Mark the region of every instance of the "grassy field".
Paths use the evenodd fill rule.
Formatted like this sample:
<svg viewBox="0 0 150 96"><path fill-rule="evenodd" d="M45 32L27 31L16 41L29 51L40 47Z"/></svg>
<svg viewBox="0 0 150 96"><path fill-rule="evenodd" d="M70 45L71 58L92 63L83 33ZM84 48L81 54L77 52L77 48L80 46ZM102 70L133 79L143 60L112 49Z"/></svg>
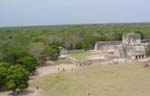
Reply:
<svg viewBox="0 0 150 96"><path fill-rule="evenodd" d="M70 56L77 59L82 60L88 59L88 56L92 54L92 52L88 51L80 51L76 52L70 53Z"/></svg>
<svg viewBox="0 0 150 96"><path fill-rule="evenodd" d="M35 82L34 81L31 85L31 87L34 87L38 85L44 92L45 95L48 96L88 96L88 91L90 94L90 96L150 96L150 91L149 93L150 85L150 69L145 68L144 69L143 64L120 64L118 65L99 65L89 66L74 70L70 72L63 72L58 74L50 75L40 78L34 78Z"/></svg>

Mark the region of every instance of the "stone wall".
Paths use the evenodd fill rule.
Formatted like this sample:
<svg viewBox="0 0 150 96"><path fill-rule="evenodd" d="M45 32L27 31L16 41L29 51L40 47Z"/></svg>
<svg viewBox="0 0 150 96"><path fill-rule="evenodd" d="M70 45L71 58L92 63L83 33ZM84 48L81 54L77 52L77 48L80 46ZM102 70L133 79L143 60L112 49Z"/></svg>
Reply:
<svg viewBox="0 0 150 96"><path fill-rule="evenodd" d="M94 50L97 51L105 51L114 50L114 49L116 45L119 45L123 42L119 41L114 41L110 42L104 41L99 41L101 42L97 42L95 45L95 46Z"/></svg>
<svg viewBox="0 0 150 96"><path fill-rule="evenodd" d="M83 60L79 60L69 56L66 60L67 60L72 63L78 65L76 66L81 66L95 64L95 63L102 64L109 64L113 62L114 58L100 59L93 59Z"/></svg>
<svg viewBox="0 0 150 96"><path fill-rule="evenodd" d="M127 34L123 34L122 39L123 40L122 43L127 44L136 44L141 43L141 35L138 33L125 33Z"/></svg>

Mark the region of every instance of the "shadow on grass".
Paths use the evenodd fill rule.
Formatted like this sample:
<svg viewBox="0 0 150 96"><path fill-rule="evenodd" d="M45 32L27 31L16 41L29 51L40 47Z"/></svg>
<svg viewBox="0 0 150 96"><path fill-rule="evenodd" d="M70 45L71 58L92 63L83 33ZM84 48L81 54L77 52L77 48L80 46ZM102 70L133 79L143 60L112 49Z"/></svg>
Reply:
<svg viewBox="0 0 150 96"><path fill-rule="evenodd" d="M32 90L27 89L25 90L20 91L18 95L14 95L13 91L9 92L8 95L9 96L21 96L19 95L23 96L21 95L26 96L27 96L34 93L34 91Z"/></svg>

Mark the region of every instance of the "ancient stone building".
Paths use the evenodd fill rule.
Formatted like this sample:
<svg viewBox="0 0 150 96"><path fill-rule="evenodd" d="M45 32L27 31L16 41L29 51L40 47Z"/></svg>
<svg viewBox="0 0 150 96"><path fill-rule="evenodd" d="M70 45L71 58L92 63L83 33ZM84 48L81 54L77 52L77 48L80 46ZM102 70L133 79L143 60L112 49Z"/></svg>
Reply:
<svg viewBox="0 0 150 96"><path fill-rule="evenodd" d="M131 44L132 45L141 43L141 37L139 33L125 33L124 35L123 33L122 39L122 43L125 44Z"/></svg>
<svg viewBox="0 0 150 96"><path fill-rule="evenodd" d="M121 58L132 59L136 59L145 58L145 44L143 43L141 43L141 38L140 34L136 33L125 33L124 35L123 33L122 39L122 43L121 41L105 42L101 41L96 43L95 46L94 50L98 52L107 52L109 54L113 54L113 55Z"/></svg>

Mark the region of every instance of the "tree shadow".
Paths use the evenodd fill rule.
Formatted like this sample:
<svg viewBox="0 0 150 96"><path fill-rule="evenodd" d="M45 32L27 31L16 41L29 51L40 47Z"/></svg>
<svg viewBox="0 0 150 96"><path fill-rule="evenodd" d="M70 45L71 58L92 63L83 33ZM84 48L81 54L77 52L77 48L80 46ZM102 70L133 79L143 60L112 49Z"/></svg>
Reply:
<svg viewBox="0 0 150 96"><path fill-rule="evenodd" d="M27 96L34 93L34 90L28 89L20 91L19 90L19 94L18 95L14 95L14 93L12 92L9 93L8 96L18 96L23 95Z"/></svg>
<svg viewBox="0 0 150 96"><path fill-rule="evenodd" d="M34 92L34 90L29 89L25 89L27 90L20 91L19 95L27 95L28 96L29 94L33 94Z"/></svg>

